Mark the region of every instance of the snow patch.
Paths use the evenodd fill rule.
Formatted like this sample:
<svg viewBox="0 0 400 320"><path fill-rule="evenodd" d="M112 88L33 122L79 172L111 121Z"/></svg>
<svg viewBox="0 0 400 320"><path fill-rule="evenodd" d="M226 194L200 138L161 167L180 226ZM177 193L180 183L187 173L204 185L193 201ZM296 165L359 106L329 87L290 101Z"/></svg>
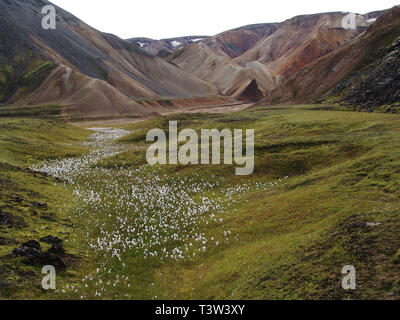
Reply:
<svg viewBox="0 0 400 320"><path fill-rule="evenodd" d="M376 18L372 18L366 21L369 23L373 23L378 19Z"/></svg>
<svg viewBox="0 0 400 320"><path fill-rule="evenodd" d="M173 47L176 47L182 44L181 42L176 41L172 41L171 44Z"/></svg>

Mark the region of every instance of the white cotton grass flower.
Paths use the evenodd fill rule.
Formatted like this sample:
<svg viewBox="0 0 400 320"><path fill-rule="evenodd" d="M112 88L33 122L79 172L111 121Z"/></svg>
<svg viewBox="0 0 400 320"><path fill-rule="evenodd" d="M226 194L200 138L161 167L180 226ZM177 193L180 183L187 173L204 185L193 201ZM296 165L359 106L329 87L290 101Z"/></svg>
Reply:
<svg viewBox="0 0 400 320"><path fill-rule="evenodd" d="M217 247L232 240L238 241L238 236L223 227L224 220L220 216L241 199L243 195L249 192L268 189L276 186L278 182L256 183L247 183L224 188L222 179L214 176L206 178L195 172L189 176L176 175L172 176L165 173L159 168L146 165L135 169L122 167L107 169L95 165L101 160L132 150L132 145L117 145L113 141L130 133L129 131L110 128L92 128L95 132L85 146L92 148L89 154L76 158L44 161L32 167L32 170L44 172L68 182L73 186L76 200L73 214L82 221L83 233L86 237L88 248L98 256L100 263L93 274L84 277L81 284L86 298L90 291L96 297L106 296L110 288L120 288L121 296L129 297L129 292L122 291L135 286L127 277L116 275L114 279L109 278L114 274L109 266L118 265L124 270L129 268L126 256L163 262L168 260L177 262L187 260L194 260L205 254L212 246ZM208 235L207 230L211 224L221 230L221 235ZM77 288L65 288L71 292L77 292Z"/></svg>

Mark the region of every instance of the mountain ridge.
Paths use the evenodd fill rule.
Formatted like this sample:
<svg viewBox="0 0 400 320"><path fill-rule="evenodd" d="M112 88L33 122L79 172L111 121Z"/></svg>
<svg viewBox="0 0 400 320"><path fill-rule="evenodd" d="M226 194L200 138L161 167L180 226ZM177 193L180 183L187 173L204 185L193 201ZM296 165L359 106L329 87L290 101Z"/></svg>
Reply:
<svg viewBox="0 0 400 320"><path fill-rule="evenodd" d="M82 75L87 78L107 82L110 86L103 84L101 88L107 91L109 96L125 96L124 100L134 114L143 112L143 107L134 101L135 98L185 97L218 95L218 91L211 85L161 59L150 54L135 45L110 34L102 33L91 27L66 11L56 6L57 16L57 30L43 30L41 26L42 15L38 12L43 6L52 3L44 0L9 0L0 4L0 11L8 18L0 21L0 34L2 34L0 77L2 85L0 91L2 102L15 102L24 97L23 103L60 103L65 101L63 96L37 94L33 96L42 98L31 100L26 96L38 89L44 79L40 78L32 88L21 87L22 81L37 65L31 66L32 62L39 61L43 64L53 63L70 68L72 73L78 73L78 78ZM115 114L116 106L99 103L97 112L102 116L107 116ZM77 105L86 106L78 112L84 115L91 104L96 102L91 100L92 95L82 96L82 101ZM64 81L56 81L59 86L63 86ZM10 88L4 88L9 82L13 84ZM66 88L58 87L57 91L61 92ZM46 76L50 75L51 70L47 70ZM65 74L56 73L62 78ZM12 41L7 38L11 34ZM23 24L17 23L24 20Z"/></svg>
<svg viewBox="0 0 400 320"><path fill-rule="evenodd" d="M355 41L346 46L321 57L312 63L304 67L297 73L291 77L289 77L277 88L269 93L260 103L271 104L296 104L320 102L320 99L342 81L350 76L360 68L363 63L368 65L375 60L374 56L376 52L393 43L400 34L400 7L398 6L383 13L378 17L377 21L373 24ZM334 98L327 101L336 101ZM371 57L372 61L368 62Z"/></svg>
<svg viewBox="0 0 400 320"><path fill-rule="evenodd" d="M159 101L165 98L179 99L193 98L193 102L207 105L212 101L230 101L258 102L269 104L290 104L317 101L350 75L354 66L371 53L361 53L360 39L364 39L370 34L378 33L391 21L398 16L390 16L396 9L378 11L356 16L357 29L343 29L342 22L347 13L334 12L297 16L279 23L265 23L243 26L211 36L193 36L156 40L145 38L132 38L125 41L114 35L96 30L66 11L56 6L57 14L57 29L53 31L42 30L40 8L52 2L45 0L8 0L0 3L0 9L7 19L0 20L0 103L46 104L55 103L63 105L65 114L84 117L98 116L103 117L128 116L143 116L155 114L152 102L144 104L140 101ZM329 59L343 61L341 66L331 67L336 62ZM19 24L20 19L26 22Z"/></svg>

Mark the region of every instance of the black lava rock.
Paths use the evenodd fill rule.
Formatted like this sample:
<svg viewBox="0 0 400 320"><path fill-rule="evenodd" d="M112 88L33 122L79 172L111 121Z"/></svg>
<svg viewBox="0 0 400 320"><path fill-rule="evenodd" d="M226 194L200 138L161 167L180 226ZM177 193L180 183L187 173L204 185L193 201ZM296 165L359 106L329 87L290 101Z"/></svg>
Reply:
<svg viewBox="0 0 400 320"><path fill-rule="evenodd" d="M400 38L398 38L385 52L382 58L378 59L373 63L359 72L355 73L349 78L338 84L330 93L333 95L342 97L336 102L345 103L360 107L360 111L372 112L377 108L381 106L392 106L400 103ZM388 112L394 111L392 107Z"/></svg>
<svg viewBox="0 0 400 320"><path fill-rule="evenodd" d="M32 240L21 245L21 247L14 249L11 254L11 257L15 258L20 257L33 257L38 256L42 253L40 243L36 241Z"/></svg>
<svg viewBox="0 0 400 320"><path fill-rule="evenodd" d="M63 256L65 255L65 250L62 244L63 243L53 243L51 247L48 251L48 252L56 255Z"/></svg>
<svg viewBox="0 0 400 320"><path fill-rule="evenodd" d="M41 247L39 242L32 240L21 245L21 247L14 249L11 254L12 258L24 257L23 262L28 265L42 267L46 265L51 265L55 267L59 271L65 270L67 266L66 265L63 259L65 255L65 251L63 247L61 242L53 244L51 248L45 252L41 251Z"/></svg>
<svg viewBox="0 0 400 320"><path fill-rule="evenodd" d="M63 240L62 240L57 237L55 237L50 235L45 237L44 237L40 239L40 242L42 242L54 244L58 244L63 242Z"/></svg>

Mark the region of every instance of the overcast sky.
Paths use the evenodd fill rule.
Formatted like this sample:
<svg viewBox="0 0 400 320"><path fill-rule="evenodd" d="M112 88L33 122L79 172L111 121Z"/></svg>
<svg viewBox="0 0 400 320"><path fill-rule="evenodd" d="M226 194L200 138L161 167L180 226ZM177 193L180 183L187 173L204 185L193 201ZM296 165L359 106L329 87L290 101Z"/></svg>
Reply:
<svg viewBox="0 0 400 320"><path fill-rule="evenodd" d="M166 0L49 0L65 9L95 28L101 31L115 34L123 38L142 37L158 39L190 35L214 35L230 29L250 24L272 22L280 22L297 15L335 11L363 13L390 8L399 3L399 1L383 0L376 1L370 0L281 0Z"/></svg>

